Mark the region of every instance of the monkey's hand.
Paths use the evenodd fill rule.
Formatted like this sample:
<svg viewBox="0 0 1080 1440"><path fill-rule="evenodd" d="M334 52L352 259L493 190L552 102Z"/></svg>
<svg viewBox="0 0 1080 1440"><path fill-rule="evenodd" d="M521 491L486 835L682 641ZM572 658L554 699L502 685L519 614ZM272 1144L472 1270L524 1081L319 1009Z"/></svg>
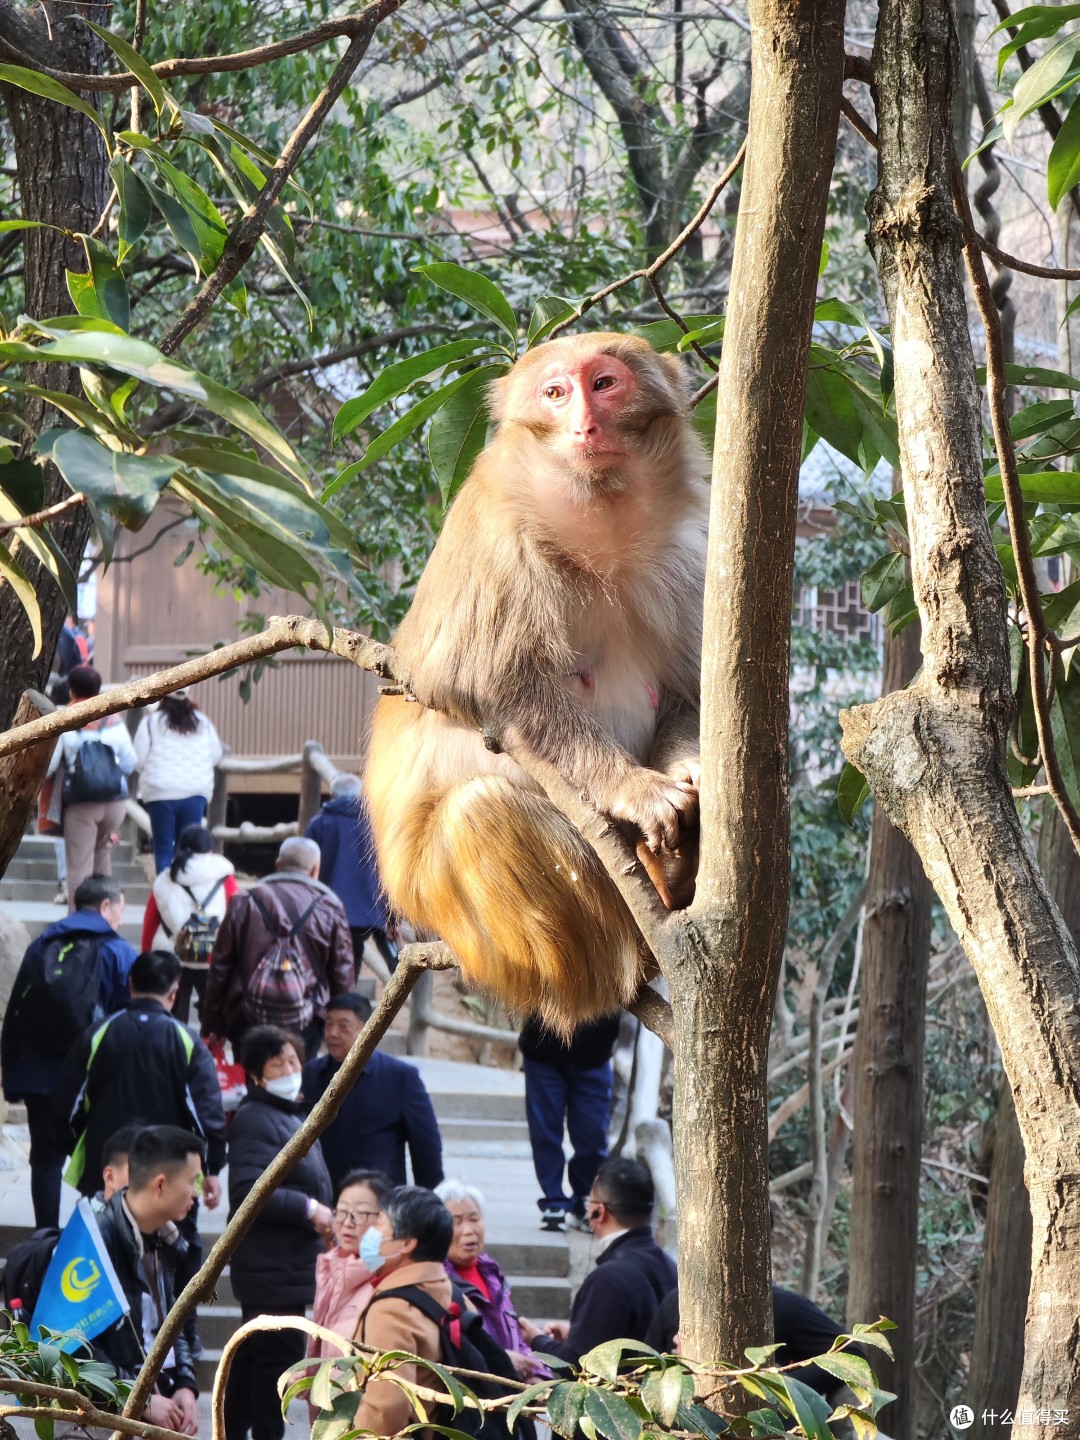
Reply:
<svg viewBox="0 0 1080 1440"><path fill-rule="evenodd" d="M667 767L666 772L669 778L688 784L697 792L700 788L700 775L701 771L700 758L696 756L674 761Z"/></svg>
<svg viewBox="0 0 1080 1440"><path fill-rule="evenodd" d="M680 829L691 830L696 827L698 800L697 787L688 781L640 767L632 773L618 791L608 809L610 816L637 828L647 846L653 851L674 850L678 845Z"/></svg>

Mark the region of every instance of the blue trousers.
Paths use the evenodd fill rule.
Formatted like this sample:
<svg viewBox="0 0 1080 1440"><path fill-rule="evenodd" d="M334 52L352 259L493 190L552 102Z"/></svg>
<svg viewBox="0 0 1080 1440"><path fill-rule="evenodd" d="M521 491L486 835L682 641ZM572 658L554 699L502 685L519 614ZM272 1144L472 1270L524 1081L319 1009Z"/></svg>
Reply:
<svg viewBox="0 0 1080 1440"><path fill-rule="evenodd" d="M612 1091L612 1067L610 1063L593 1069L565 1068L526 1058L524 1062L526 1110L535 1171L543 1195L538 1203L541 1210L564 1210L584 1214L584 1202L599 1166L607 1155L607 1127L609 1122ZM573 1154L567 1166L563 1148L564 1122ZM564 1169L568 1174L571 1195L567 1197L563 1187Z"/></svg>
<svg viewBox="0 0 1080 1440"><path fill-rule="evenodd" d="M145 807L151 822L155 860L155 871L159 874L171 864L179 835L186 826L202 824L208 804L205 798L197 795L179 799L146 801Z"/></svg>

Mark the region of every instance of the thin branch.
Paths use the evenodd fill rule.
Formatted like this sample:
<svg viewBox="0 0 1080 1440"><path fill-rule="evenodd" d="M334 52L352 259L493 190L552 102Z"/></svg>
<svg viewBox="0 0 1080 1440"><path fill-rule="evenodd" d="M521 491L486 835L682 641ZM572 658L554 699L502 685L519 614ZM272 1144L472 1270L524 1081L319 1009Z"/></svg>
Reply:
<svg viewBox="0 0 1080 1440"><path fill-rule="evenodd" d="M842 96L840 102L841 112L855 130L872 148L877 149L877 136L876 132L847 97Z"/></svg>
<svg viewBox="0 0 1080 1440"><path fill-rule="evenodd" d="M1040 278L1069 281L1080 281L1080 269L1037 265L1020 259L1005 252L981 235L977 235L975 239L980 250L999 266Z"/></svg>
<svg viewBox="0 0 1080 1440"><path fill-rule="evenodd" d="M254 250L265 227L270 211L307 147L349 82L366 52L378 24L401 7L405 0L375 0L363 13L363 23L357 26L347 50L336 66L330 80L291 134L257 198L230 231L218 263L159 346L166 355L172 353L186 336L198 325L227 286L235 279Z"/></svg>
<svg viewBox="0 0 1080 1440"><path fill-rule="evenodd" d="M1027 615L1029 672L1037 737L1049 791L1061 814L1074 846L1080 855L1080 817L1065 787L1053 737L1046 672L1044 666L1047 630L1024 513L1024 501L1010 427L1006 396L1007 386L999 312L993 300L962 176L954 157L952 183L954 203L964 229L964 257L986 339L987 393L1009 528L1016 564L1021 601Z"/></svg>
<svg viewBox="0 0 1080 1440"><path fill-rule="evenodd" d="M15 1396L30 1395L45 1399L56 1399L69 1407L69 1412L43 1406L0 1405L0 1417L12 1416L58 1420L71 1418L76 1424L101 1426L128 1435L140 1436L147 1440L183 1440L179 1432L142 1420L125 1417L99 1409L92 1400L73 1390L36 1381L19 1379L4 1376L4 1392Z"/></svg>
<svg viewBox="0 0 1080 1440"><path fill-rule="evenodd" d="M139 678L24 725L0 733L0 759L93 721L158 700L179 688L210 678L280 651L300 647L333 653L387 679L395 679L393 649L350 630L334 629L331 633L320 622L296 616L271 617L264 631L150 675Z"/></svg>
<svg viewBox="0 0 1080 1440"><path fill-rule="evenodd" d="M274 383L317 369L324 369L351 359L357 358L380 348L395 344L405 339L446 330L447 326L438 322L404 327L366 338L335 350L300 360L285 362L259 375L242 392L253 398Z"/></svg>
<svg viewBox="0 0 1080 1440"><path fill-rule="evenodd" d="M87 498L83 492L77 492L65 499L45 509L9 522L0 523L0 536L22 528L39 529L58 516L85 503Z"/></svg>
<svg viewBox="0 0 1080 1440"><path fill-rule="evenodd" d="M684 335L690 335L689 328L683 317L674 310L665 298L659 282L654 275L649 275L648 281L655 297L662 310L680 327ZM719 371L719 364L707 354L697 340L690 340L690 347L710 370Z"/></svg>
<svg viewBox="0 0 1080 1440"><path fill-rule="evenodd" d="M384 103L383 108L384 112L393 110L428 95L455 77L465 65L487 53L498 40L488 39L474 45L455 58L451 64L434 77L408 90L402 91ZM547 0L534 0L523 9L513 14L512 19L502 23L498 28L512 30L514 24L531 16L542 8Z"/></svg>
<svg viewBox="0 0 1080 1440"><path fill-rule="evenodd" d="M189 1281L162 1324L140 1370L124 1408L124 1416L140 1415L145 1409L161 1369L189 1314L199 1302L210 1300L223 1269L272 1193L334 1120L342 1104L424 970L450 968L454 962L447 948L441 944L404 946L397 967L380 1000L321 1099L257 1181L234 1213L195 1276Z"/></svg>
<svg viewBox="0 0 1080 1440"><path fill-rule="evenodd" d="M586 298L573 314L552 329L552 338L575 322L604 299L633 282L643 279L651 281L674 257L703 224L723 191L742 165L746 156L747 142L745 138L737 153L715 184L694 216L670 245L649 265L626 275Z"/></svg>
<svg viewBox="0 0 1080 1440"><path fill-rule="evenodd" d="M346 37L352 40L362 37L372 25L371 11L382 8L382 0L377 0L360 12L333 19L283 40L229 54L184 58L179 57L156 63L151 67L159 78L166 79L192 75L215 74L248 70L282 58L316 48L336 38ZM141 83L133 72L125 71L107 75L57 70L41 63L32 54L12 43L5 43L2 50L16 63L33 68L77 91L117 93Z"/></svg>

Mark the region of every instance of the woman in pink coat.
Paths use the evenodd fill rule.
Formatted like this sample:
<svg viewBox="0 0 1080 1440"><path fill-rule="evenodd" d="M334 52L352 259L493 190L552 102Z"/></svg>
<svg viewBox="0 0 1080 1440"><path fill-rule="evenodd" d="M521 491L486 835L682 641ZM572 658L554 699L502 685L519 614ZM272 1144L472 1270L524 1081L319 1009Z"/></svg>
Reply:
<svg viewBox="0 0 1080 1440"><path fill-rule="evenodd" d="M334 1247L318 1256L316 1263L316 1288L313 1306L313 1321L349 1340L355 1335L359 1318L372 1294L372 1276L359 1257L359 1241L364 1231L374 1223L392 1187L392 1181L382 1172L356 1169L346 1175L338 1188L334 1206ZM308 1345L307 1356L319 1360L346 1353L345 1347L339 1347L326 1340L311 1338Z"/></svg>

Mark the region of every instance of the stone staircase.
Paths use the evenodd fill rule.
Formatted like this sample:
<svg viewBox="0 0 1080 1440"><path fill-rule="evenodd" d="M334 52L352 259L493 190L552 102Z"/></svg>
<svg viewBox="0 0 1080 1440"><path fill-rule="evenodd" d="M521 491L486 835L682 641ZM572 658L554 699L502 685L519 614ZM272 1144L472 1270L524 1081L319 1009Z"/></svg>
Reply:
<svg viewBox="0 0 1080 1440"><path fill-rule="evenodd" d="M6 914L22 923L31 939L67 913L66 905L52 903L58 887L54 838L27 834L0 882L0 906ZM126 904L120 933L134 945L139 946L144 910L151 889L147 871L136 855L131 841L122 841L111 850L112 873L124 889Z"/></svg>

